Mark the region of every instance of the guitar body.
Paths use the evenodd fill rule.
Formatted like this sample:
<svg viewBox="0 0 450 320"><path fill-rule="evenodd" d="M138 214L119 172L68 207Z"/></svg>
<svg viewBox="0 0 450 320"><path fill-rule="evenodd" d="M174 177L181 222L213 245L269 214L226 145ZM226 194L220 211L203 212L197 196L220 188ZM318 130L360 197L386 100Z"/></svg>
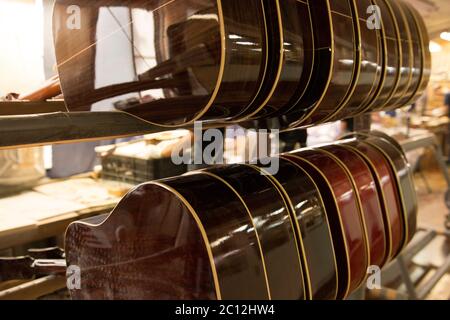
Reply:
<svg viewBox="0 0 450 320"><path fill-rule="evenodd" d="M69 270L80 270L81 289L70 291L74 299L124 299L283 300L326 300L343 299L360 287L366 279L368 266L383 267L403 250L415 234L417 215L417 200L407 161L399 144L381 132L360 132L350 134L348 139L311 149L306 149L268 159L278 164L278 171L271 176L265 169L252 164L216 166L175 177L140 185L130 192L107 217L97 217L71 224L66 233L66 257Z"/></svg>
<svg viewBox="0 0 450 320"><path fill-rule="evenodd" d="M382 267L387 259L387 244L384 221L382 214L383 211L381 207L380 196L376 187L376 179L373 175L369 167L361 156L342 146L336 145L323 147L320 149L335 157L336 161L340 161L342 166L346 168L350 177L353 181L361 212L366 226L369 246L370 246L370 260L369 265Z"/></svg>
<svg viewBox="0 0 450 320"><path fill-rule="evenodd" d="M350 0L354 14L355 24L355 31L357 42L357 52L359 57L357 67L359 69L354 79L355 83L355 89L349 97L344 107L329 120L339 120L354 116L357 114L365 112L368 105L375 97L378 88L382 79L382 74L383 54L381 46L381 31L376 28L369 29L368 22L365 18L367 15L367 10L373 3L369 0Z"/></svg>
<svg viewBox="0 0 450 320"><path fill-rule="evenodd" d="M373 100L368 106L368 111L378 111L383 110L391 99L394 93L400 79L400 70L402 61L401 48L398 39L398 35L395 22L395 18L392 12L388 6L386 0L373 0L373 3L380 8L381 20L381 45L383 60L382 79L381 84Z"/></svg>
<svg viewBox="0 0 450 320"><path fill-rule="evenodd" d="M314 300L331 300L336 299L338 287L338 274L337 265L330 227L323 200L320 191L311 176L294 161L284 158L279 158L279 169L276 175L270 176L282 192L290 208L291 214L293 219L299 246L303 251L304 267L310 289L310 297Z"/></svg>
<svg viewBox="0 0 450 320"><path fill-rule="evenodd" d="M305 283L307 276L303 269L304 253L295 234L294 221L291 216L289 208L282 195L269 177L262 174L258 168L244 165L218 167L205 170L200 173L213 177L233 190L244 202L252 218L260 242L272 299L279 300L303 300L309 297L308 287Z"/></svg>
<svg viewBox="0 0 450 320"><path fill-rule="evenodd" d="M404 237L405 233L404 220L398 192L396 188L396 180L395 175L389 162L378 149L362 141L342 142L343 146L354 152L364 159L375 177L376 185L378 192L386 231L387 249L387 253L385 258L385 262L390 261L396 257L404 245Z"/></svg>
<svg viewBox="0 0 450 320"><path fill-rule="evenodd" d="M79 299L270 299L270 293L267 282L267 276L259 238L256 232L250 215L242 200L229 188L213 177L202 174L196 174L142 185L130 193L118 206L103 224L96 226L88 226L81 223L71 224L66 235L67 264L80 266L82 279L82 290L73 290L72 297ZM220 194L220 197L210 197L211 194Z"/></svg>
<svg viewBox="0 0 450 320"><path fill-rule="evenodd" d="M190 211L183 201L164 187L150 184L139 187L125 197L104 221L82 221L71 224L66 232L65 241L66 258L68 267L75 266L81 270L81 290L70 290L71 297L76 300L177 299L216 299L219 293L216 289L209 255L205 245L205 239ZM146 198L148 202L142 202L142 197ZM260 263L257 268L263 272ZM264 278L262 284L260 288L264 288Z"/></svg>
<svg viewBox="0 0 450 320"><path fill-rule="evenodd" d="M178 0L149 1L137 0L128 1L119 7L114 0L100 0L94 4L85 0L56 0L54 14L54 37L60 84L69 111L120 111L156 125L174 128L192 125L196 120L211 123L246 123L257 121L262 126L286 128L304 127L351 117L367 112L391 109L412 103L424 92L430 76L430 53L427 47L428 39L422 19L409 5L390 0L227 0L186 1ZM370 27L367 9L374 5L381 7L381 30ZM72 8L79 8L72 14Z"/></svg>
<svg viewBox="0 0 450 320"><path fill-rule="evenodd" d="M391 99L388 103L387 108L390 109L398 108L400 102L406 95L412 79L413 59L414 61L412 46L411 32L405 15L399 4L395 1L390 0L386 0L387 6L394 18L394 22L397 32L397 39L400 50L401 64L399 81L397 85L394 93Z"/></svg>
<svg viewBox="0 0 450 320"><path fill-rule="evenodd" d="M294 161L298 164L314 179L321 191L330 225L336 256L339 274L338 283L338 293L337 298L341 299L346 297L349 293L357 288L365 278L369 260L367 237L360 210L352 183L345 170L332 158L325 154L307 150L298 153L283 155L288 159Z"/></svg>
<svg viewBox="0 0 450 320"><path fill-rule="evenodd" d="M206 120L211 118L225 120L241 112L243 106L250 104L259 91L268 62L266 46L267 36L263 5L261 0L238 1L173 1L151 2L139 0L128 1L123 7L114 6L114 1L108 0L97 1L95 5L83 0L74 1L57 0L54 13L54 28L56 55L63 94L69 111L90 111L113 110L123 111L149 122L167 126L185 125L199 119ZM81 23L79 28L67 28L68 8L74 5L80 6ZM118 47L122 49L113 55L109 52Z"/></svg>
<svg viewBox="0 0 450 320"><path fill-rule="evenodd" d="M419 34L420 34L420 31L412 13L409 8L409 6L402 2L398 2L398 5L402 11L404 16L406 19L408 27L410 31L411 43L412 59L412 63L411 80L407 90L404 97L399 101L397 105L401 107L409 104L414 98L416 96L420 86L421 79L423 78L424 62L424 57L423 50Z"/></svg>
<svg viewBox="0 0 450 320"><path fill-rule="evenodd" d="M405 237L403 247L405 247L411 241L417 230L417 219L418 201L410 168L404 154L394 145L389 140L389 138L381 138L372 136L366 133L359 133L355 135L358 137L368 144L369 144L378 149L389 162L394 173L398 196L399 198L402 210L404 223Z"/></svg>
<svg viewBox="0 0 450 320"><path fill-rule="evenodd" d="M265 6L266 19L268 27L268 46L270 63L265 75L263 86L259 96L253 101L252 106L243 112L243 117L237 117L235 121L255 120L270 117L275 114L281 114L299 100L305 91L310 80L314 61L313 46L314 48L312 26L309 3L295 0L270 0L264 2Z"/></svg>
<svg viewBox="0 0 450 320"><path fill-rule="evenodd" d="M353 79L357 70L356 38L351 7L347 1L325 0L314 1L309 0L314 33L314 45L315 49L313 74L310 81L310 85L305 94L285 116L291 127L308 126L325 120L339 110L343 105L347 96L353 88Z"/></svg>
<svg viewBox="0 0 450 320"><path fill-rule="evenodd" d="M418 90L410 103L420 98L424 93L429 83L430 78L431 74L431 54L429 48L429 41L430 43L428 32L423 20L423 19L413 6L407 5L407 6L415 21L417 27L419 31L418 35L419 35L420 42L423 56L422 69L422 74Z"/></svg>

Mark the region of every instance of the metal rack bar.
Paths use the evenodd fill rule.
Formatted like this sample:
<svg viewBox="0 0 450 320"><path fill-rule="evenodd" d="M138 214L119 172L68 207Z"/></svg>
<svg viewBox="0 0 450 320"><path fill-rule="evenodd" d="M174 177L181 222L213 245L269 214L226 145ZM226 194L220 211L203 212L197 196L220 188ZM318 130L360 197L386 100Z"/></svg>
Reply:
<svg viewBox="0 0 450 320"><path fill-rule="evenodd" d="M407 264L403 256L399 255L397 258L397 262L399 266L400 270L400 273L407 290L410 299L415 300L417 300L418 296L416 292L415 287L408 270Z"/></svg>
<svg viewBox="0 0 450 320"><path fill-rule="evenodd" d="M435 153L435 157L447 183L450 190L450 177L447 166L445 162L441 146L438 142L435 135L430 133L431 134L422 135L415 137L409 139L401 142L402 147L404 150L406 152L421 148L432 148L433 152Z"/></svg>
<svg viewBox="0 0 450 320"><path fill-rule="evenodd" d="M450 257L448 257L445 262L440 268L436 270L434 275L421 287L417 289L417 295L419 299L424 299L431 291L437 284L442 278L450 269Z"/></svg>

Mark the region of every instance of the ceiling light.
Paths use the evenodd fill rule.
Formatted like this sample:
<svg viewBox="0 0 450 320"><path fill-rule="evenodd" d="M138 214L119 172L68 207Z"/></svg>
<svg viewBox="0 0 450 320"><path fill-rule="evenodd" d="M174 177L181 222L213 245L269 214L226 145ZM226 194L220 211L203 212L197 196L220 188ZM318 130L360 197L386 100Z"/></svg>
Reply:
<svg viewBox="0 0 450 320"><path fill-rule="evenodd" d="M433 41L430 41L430 45L429 46L430 52L434 53L442 51L442 49L441 45Z"/></svg>
<svg viewBox="0 0 450 320"><path fill-rule="evenodd" d="M450 41L450 32L442 32L440 35L441 39L448 41Z"/></svg>

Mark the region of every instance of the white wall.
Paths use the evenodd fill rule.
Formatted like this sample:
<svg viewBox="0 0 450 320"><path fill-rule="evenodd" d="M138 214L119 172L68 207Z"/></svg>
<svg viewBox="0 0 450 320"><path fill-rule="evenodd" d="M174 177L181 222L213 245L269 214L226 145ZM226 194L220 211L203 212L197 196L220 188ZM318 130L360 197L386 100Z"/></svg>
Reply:
<svg viewBox="0 0 450 320"><path fill-rule="evenodd" d="M43 53L43 23L42 0L0 0L0 96L9 92L23 92L31 90L44 80Z"/></svg>

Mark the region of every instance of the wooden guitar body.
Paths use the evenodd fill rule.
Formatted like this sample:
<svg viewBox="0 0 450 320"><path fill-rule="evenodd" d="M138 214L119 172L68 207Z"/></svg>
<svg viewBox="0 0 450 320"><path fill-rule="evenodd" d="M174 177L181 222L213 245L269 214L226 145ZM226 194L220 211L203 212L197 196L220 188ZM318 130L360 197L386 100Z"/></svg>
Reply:
<svg viewBox="0 0 450 320"><path fill-rule="evenodd" d="M270 0L264 2L268 33L267 43L269 54L269 61L260 92L259 96L252 102L251 106L244 110L241 117L235 117L235 121L242 121L255 120L270 117L276 114L282 114L303 96L309 82L314 64L313 37L309 3L295 0Z"/></svg>
<svg viewBox="0 0 450 320"><path fill-rule="evenodd" d="M419 35L420 31L416 21L408 5L402 2L398 2L398 5L402 11L405 18L407 22L408 28L410 32L411 43L410 43L412 54L412 62L411 79L409 85L405 94L403 98L398 101L397 106L404 106L409 104L413 100L417 93L419 89L421 81L423 77L424 63L424 56L423 49Z"/></svg>
<svg viewBox="0 0 450 320"><path fill-rule="evenodd" d="M121 111L153 124L169 127L187 126L197 121L212 123L246 123L256 120L260 126L277 126L282 128L305 127L329 121L340 120L373 111L387 110L415 102L425 90L430 74L430 54L427 45L429 40L421 17L409 5L390 0L247 0L218 0L192 1L172 0L154 1L134 0L119 4L114 0L100 0L94 4L85 0L56 0L54 15L54 36L59 76L68 111ZM371 27L367 9L373 6L380 7L381 29L376 26ZM80 12L70 13L75 6Z"/></svg>
<svg viewBox="0 0 450 320"><path fill-rule="evenodd" d="M369 166L376 179L376 185L380 198L380 202L383 215L386 232L387 248L387 255L384 262L389 261L396 257L402 248L404 243L404 220L398 194L395 183L395 175L387 159L374 147L364 142L359 141L343 142L343 146L355 152L363 158Z"/></svg>
<svg viewBox="0 0 450 320"><path fill-rule="evenodd" d="M361 132L356 134L360 139L378 149L389 162L394 173L397 193L399 198L402 210L405 232L405 237L403 247L407 245L415 234L417 229L417 218L418 202L410 167L403 152L396 146L389 141L393 138L386 137L386 135L380 139L380 133L377 138L370 134Z"/></svg>
<svg viewBox="0 0 450 320"><path fill-rule="evenodd" d="M264 299L270 299L265 265L260 242L250 215L242 200L228 187L216 179L203 173L141 185L121 202L108 219L101 226L88 226L82 223L75 223L69 227L66 237L66 245L68 265L77 265L81 270L82 290L73 290L72 297L80 299ZM209 193L220 194L220 197L208 197Z"/></svg>
<svg viewBox="0 0 450 320"><path fill-rule="evenodd" d="M304 253L295 234L294 225L289 208L282 195L269 177L265 175L256 167L242 165L218 167L202 171L202 174L209 175L226 185L240 197L251 215L260 244L267 274L268 284L271 294L271 298L277 300L303 300L309 297L308 286L304 284L308 276L303 267Z"/></svg>
<svg viewBox="0 0 450 320"><path fill-rule="evenodd" d="M131 191L118 205L108 217L99 217L71 224L66 233L67 267L80 270L81 289L70 289L73 299L212 299L239 300L243 299L324 300L343 299L362 285L366 279L368 266L383 267L400 253L411 240L416 231L417 200L407 161L399 144L381 132L359 132L350 134L349 138L330 145L296 151L279 157L266 159L278 164L278 171L272 175L261 166L251 164L215 166L176 177L143 184Z"/></svg>
<svg viewBox="0 0 450 320"><path fill-rule="evenodd" d="M284 195L290 209L294 224L294 228L302 254L305 273L305 280L310 289L310 298L314 300L325 300L336 299L338 287L338 274L337 265L329 222L325 209L325 205L319 189L312 177L308 175L306 171L294 161L286 158L279 158L279 170L275 175L270 176Z"/></svg>
<svg viewBox="0 0 450 320"><path fill-rule="evenodd" d="M400 79L400 71L402 60L401 48L399 44L395 20L395 17L389 7L386 0L373 0L373 3L380 8L382 29L380 30L381 34L383 63L383 71L382 82L374 100L370 103L368 107L370 111L379 111L386 107L393 95Z"/></svg>
<svg viewBox="0 0 450 320"><path fill-rule="evenodd" d="M351 3L354 14L354 23L357 45L358 60L356 61L358 70L354 78L354 90L349 96L344 108L342 108L329 120L338 120L347 118L356 114L365 112L369 103L374 99L381 82L383 74L383 59L381 30L374 28L370 29L367 17L367 10L373 5L371 0L352 0Z"/></svg>
<svg viewBox="0 0 450 320"><path fill-rule="evenodd" d="M397 108L399 102L407 93L412 77L413 59L413 55L411 33L409 26L403 11L396 1L386 0L386 5L394 18L394 22L401 61L400 73L398 83L392 96L388 103L388 108Z"/></svg>
<svg viewBox="0 0 450 320"><path fill-rule="evenodd" d="M67 266L79 268L81 272L81 290L70 290L72 298L78 300L173 299L215 299L219 293L215 287L213 272L210 261L210 255L205 248L205 239L187 205L164 186L148 184L140 186L124 198L108 217L101 221L82 221L71 224L66 233L65 243ZM261 288L264 289L264 278L261 277ZM261 261L256 268L262 272ZM146 197L149 202L141 202L142 197Z"/></svg>
<svg viewBox="0 0 450 320"><path fill-rule="evenodd" d="M318 153L310 150L292 154L287 154L283 156L293 161L298 164L314 179L321 191L330 225L332 237L334 245L339 274L338 281L338 298L343 298L358 287L365 278L367 268L368 268L369 257L367 239L363 218L360 214L360 210L352 183L344 169L335 160L324 153Z"/></svg>
<svg viewBox="0 0 450 320"><path fill-rule="evenodd" d="M387 259L386 255L387 249L387 244L384 221L381 213L383 212L381 207L380 196L376 187L376 179L362 157L343 146L334 145L321 148L320 150L324 151L335 157L336 161L340 161L342 166L346 168L350 177L353 181L356 195L360 206L361 213L363 216L367 231L370 258L369 265L382 267Z"/></svg>
<svg viewBox="0 0 450 320"><path fill-rule="evenodd" d="M429 48L429 41L430 43L428 32L423 20L419 13L418 13L414 7L407 5L407 9L408 8L416 23L416 25L419 31L419 37L421 48L423 61L422 62L422 73L419 88L412 99L409 103L415 101L422 96L428 86L431 74L431 54Z"/></svg>
<svg viewBox="0 0 450 320"><path fill-rule="evenodd" d="M74 1L58 0L55 5L54 22L55 45L62 89L69 111L93 111L105 108L123 111L150 122L168 126L187 124L200 119L218 118L225 120L241 112L243 106L250 104L259 91L261 80L267 67L266 30L262 0L239 1L235 0L223 1L148 1L138 0L130 1L121 6L110 0L97 1L95 5L83 0ZM68 8L74 5L80 6L81 25L80 29L67 27ZM118 45L129 50L111 55L110 50Z"/></svg>

